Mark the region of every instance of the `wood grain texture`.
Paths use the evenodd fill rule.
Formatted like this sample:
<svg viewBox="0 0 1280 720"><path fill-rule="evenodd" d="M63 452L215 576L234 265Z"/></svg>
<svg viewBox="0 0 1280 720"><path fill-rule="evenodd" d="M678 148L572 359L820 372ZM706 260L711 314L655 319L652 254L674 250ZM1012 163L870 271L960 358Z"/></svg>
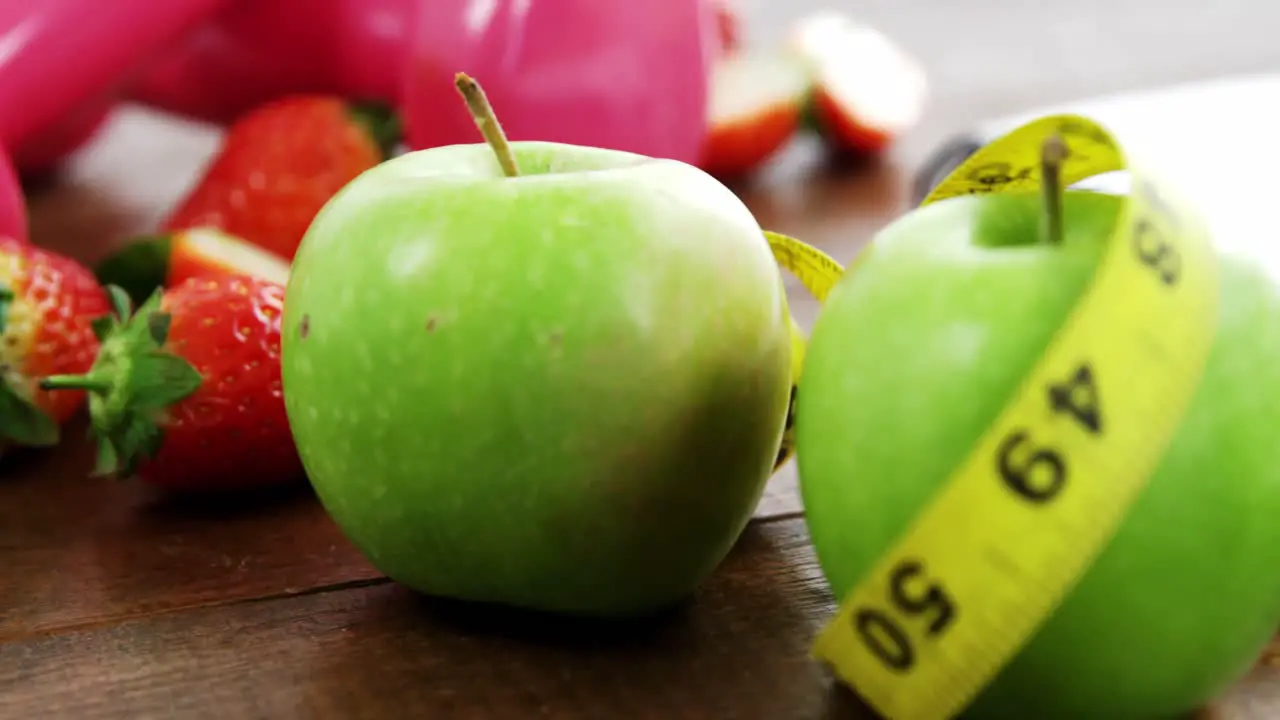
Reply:
<svg viewBox="0 0 1280 720"><path fill-rule="evenodd" d="M800 520L790 519L755 523L713 579L688 603L655 619L628 623L581 623L425 600L387 582L261 602L241 602L0 645L0 698L49 718L383 718L392 717L707 720L855 720L875 717L807 654L812 637L834 609ZM1262 720L1280 715L1280 670L1264 663L1236 690L1204 714L1218 720Z"/></svg>
<svg viewBox="0 0 1280 720"><path fill-rule="evenodd" d="M754 523L722 569L686 607L656 621L633 626L546 625L546 619L471 610L420 600L381 578L338 533L305 489L227 503L176 503L136 485L87 478L88 446L73 441L56 453L4 458L0 466L0 716L55 718L310 718L453 717L834 719L868 717L806 654L811 637L833 608L803 532L792 464L771 482ZM780 40L789 19L827 5L847 7L896 38L923 59L934 86L929 115L883 161L851 166L823 159L813 138L799 140L755 181L736 187L765 227L801 237L847 262L871 235L906 207L909 174L940 139L981 119L1047 102L1228 74L1280 70L1280 46L1273 41L1280 5L1263 1L1082 0L1072 5L965 0L861 0L853 2L742 0L750 43ZM101 257L134 234L149 231L192 182L217 145L216 131L128 107L58 176L30 187L31 231L36 242L90 261ZM1269 658L1206 715L1230 719L1280 718L1280 671ZM797 282L788 280L793 309L807 327L818 309Z"/></svg>
<svg viewBox="0 0 1280 720"><path fill-rule="evenodd" d="M270 601L241 603L0 646L0 695L21 708L43 708L52 717L368 718L401 716L392 708L423 718L783 718L860 717L833 711L851 706L806 656L808 640L831 605L799 522L785 521L752 527L713 581L692 602L652 621L622 624L573 623L424 601L391 584Z"/></svg>
<svg viewBox="0 0 1280 720"><path fill-rule="evenodd" d="M306 487L228 501L194 500L180 501L165 497L136 483L87 477L93 459L87 443L74 443L67 450L36 457L6 459L0 493L0 642L23 636L212 603L299 593L318 587L361 581L378 575L340 534Z"/></svg>

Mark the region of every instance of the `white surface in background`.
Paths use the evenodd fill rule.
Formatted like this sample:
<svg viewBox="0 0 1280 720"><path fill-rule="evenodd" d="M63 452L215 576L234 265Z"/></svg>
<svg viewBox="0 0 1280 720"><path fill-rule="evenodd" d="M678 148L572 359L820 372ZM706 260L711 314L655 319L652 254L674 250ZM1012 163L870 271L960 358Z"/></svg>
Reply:
<svg viewBox="0 0 1280 720"><path fill-rule="evenodd" d="M1280 75L1255 75L1173 86L1152 91L1094 98L1036 108L1025 113L997 119L980 127L983 138L992 136L1036 117L1059 112L1078 113L1097 120L1114 133L1134 157L1198 206L1211 226L1219 246L1226 252L1247 254L1262 263L1280 281L1280 239L1277 235L1280 175L1273 167L1280 163ZM1086 185L1119 192L1127 188L1127 176L1111 175Z"/></svg>

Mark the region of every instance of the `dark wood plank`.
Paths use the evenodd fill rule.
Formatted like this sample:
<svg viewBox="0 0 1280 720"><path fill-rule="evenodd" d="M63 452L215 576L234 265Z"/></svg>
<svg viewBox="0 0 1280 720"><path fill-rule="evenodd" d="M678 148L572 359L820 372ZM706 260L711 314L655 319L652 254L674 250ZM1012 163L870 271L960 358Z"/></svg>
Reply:
<svg viewBox="0 0 1280 720"><path fill-rule="evenodd" d="M8 458L0 466L0 558L5 569L0 587L0 642L24 636L210 604L309 592L317 588L380 577L331 522L307 486L257 495L243 495L221 500L171 498L137 483L88 477L93 458L88 444L75 439L57 452ZM785 486L761 503L792 504L794 497Z"/></svg>
<svg viewBox="0 0 1280 720"><path fill-rule="evenodd" d="M244 602L0 645L0 692L13 716L121 718L157 717L212 718L374 718L407 716L430 718L726 718L773 720L852 720L873 717L807 655L810 641L834 608L799 519L755 523L717 574L684 607L654 620L625 624L556 623L543 618L424 600L391 583L262 602ZM1260 720L1280 715L1280 671L1265 663L1214 709L1219 720Z"/></svg>
<svg viewBox="0 0 1280 720"><path fill-rule="evenodd" d="M0 691L35 716L367 717L402 714L448 717L471 711L481 716L597 717L601 716L814 718L859 716L805 654L809 637L831 608L796 520L754 526L726 566L689 607L664 622L628 632L578 629L568 641L529 637L509 620L461 619L379 580L304 492L201 510L164 501L139 486L87 479L87 449L73 442L59 452L0 467L0 644ZM1280 6L1260 0L1227 4L1181 4L1174 10L1146 1L1080 0L1067 16L1055 5L1032 3L867 0L849 8L905 44L924 60L934 84L930 115L880 164L829 169L820 163L813 140L801 140L757 181L738 189L765 226L802 237L847 261L876 230L905 208L908 175L938 140L972 122L1031 105L1129 88L1280 68L1280 47L1272 41ZM40 243L91 261L153 225L184 191L217 143L215 131L131 108L117 114L108 130L54 182L32 190L32 234ZM1280 671L1264 665L1218 707L1224 718L1280 716ZM751 40L777 41L789 20L826 2L743 0ZM792 465L776 477L759 509L762 517L799 511ZM817 305L792 281L793 306L803 325L811 322Z"/></svg>
<svg viewBox="0 0 1280 720"><path fill-rule="evenodd" d="M0 642L21 636L225 601L292 594L327 585L363 580L378 576L330 522L307 488L227 501L174 501L135 483L87 477L92 459L87 443L74 442L61 451L40 457L6 459L0 485L0 558L4 567L0 590Z"/></svg>
<svg viewBox="0 0 1280 720"><path fill-rule="evenodd" d="M712 582L689 605L656 621L627 625L552 625L543 618L475 612L421 600L393 584L259 603L243 603L0 646L0 693L11 713L40 710L41 717L263 717L352 718L396 717L410 710L413 717L780 718L857 717L806 655L807 643L830 602L798 522L754 526Z"/></svg>

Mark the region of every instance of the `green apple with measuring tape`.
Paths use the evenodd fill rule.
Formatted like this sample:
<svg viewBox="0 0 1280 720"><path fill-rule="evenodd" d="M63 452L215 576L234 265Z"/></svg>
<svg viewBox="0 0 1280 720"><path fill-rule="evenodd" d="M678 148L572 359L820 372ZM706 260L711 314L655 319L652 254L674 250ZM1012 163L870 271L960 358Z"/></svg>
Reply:
<svg viewBox="0 0 1280 720"><path fill-rule="evenodd" d="M604 149L538 142L507 142L475 82L461 75L458 82L490 144L440 147L403 155L370 170L343 189L315 218L293 263L283 323L283 383L288 417L309 476L329 514L375 566L397 581L428 594L563 613L603 616L645 613L681 600L720 563L749 520L775 462L791 393L790 318L777 266L755 218L730 190L691 165Z"/></svg>
<svg viewBox="0 0 1280 720"><path fill-rule="evenodd" d="M815 643L815 653L886 716L898 720L942 720L946 718L1175 718L1214 697L1247 671L1280 623L1280 345L1280 291L1259 267L1218 253L1193 211L1127 161L1115 138L1084 117L1055 116L1030 123L982 150L938 187L927 203L882 230L832 291L814 326L797 397L796 450L802 495L814 546L842 608ZM1128 168L1134 190L1117 196L1060 189L1093 174Z"/></svg>

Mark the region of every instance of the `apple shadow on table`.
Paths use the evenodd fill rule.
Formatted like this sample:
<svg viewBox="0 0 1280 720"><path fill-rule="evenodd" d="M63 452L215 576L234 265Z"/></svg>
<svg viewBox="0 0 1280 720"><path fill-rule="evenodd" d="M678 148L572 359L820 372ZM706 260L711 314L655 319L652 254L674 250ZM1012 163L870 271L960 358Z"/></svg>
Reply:
<svg viewBox="0 0 1280 720"><path fill-rule="evenodd" d="M676 626L690 611L693 599L687 598L674 605L643 616L627 618L587 618L522 609L498 604L466 601L412 594L410 604L428 620L469 636L490 636L504 640L541 646L550 645L572 650L624 647L631 643L651 643Z"/></svg>
<svg viewBox="0 0 1280 720"><path fill-rule="evenodd" d="M574 687L602 687L608 689L592 703L593 713L647 698L655 710L678 702L687 716L715 717L729 701L761 711L757 717L786 717L798 720L871 720L876 717L849 692L836 686L824 669L807 655L813 629L831 610L825 584L814 582L810 554L801 535L776 523L752 523L718 571L688 599L648 616L623 620L577 619L498 606L424 597L391 582L363 591L362 599L349 601L352 615L334 621L341 626L340 645L328 645L313 669L319 687L362 684L364 675L382 691L415 699L425 711L445 704L452 713L481 703L494 708L506 702L535 705L550 716L571 715L583 709L564 687L568 677ZM510 683L483 684L486 700L473 699L482 685L476 678L520 678Z"/></svg>

